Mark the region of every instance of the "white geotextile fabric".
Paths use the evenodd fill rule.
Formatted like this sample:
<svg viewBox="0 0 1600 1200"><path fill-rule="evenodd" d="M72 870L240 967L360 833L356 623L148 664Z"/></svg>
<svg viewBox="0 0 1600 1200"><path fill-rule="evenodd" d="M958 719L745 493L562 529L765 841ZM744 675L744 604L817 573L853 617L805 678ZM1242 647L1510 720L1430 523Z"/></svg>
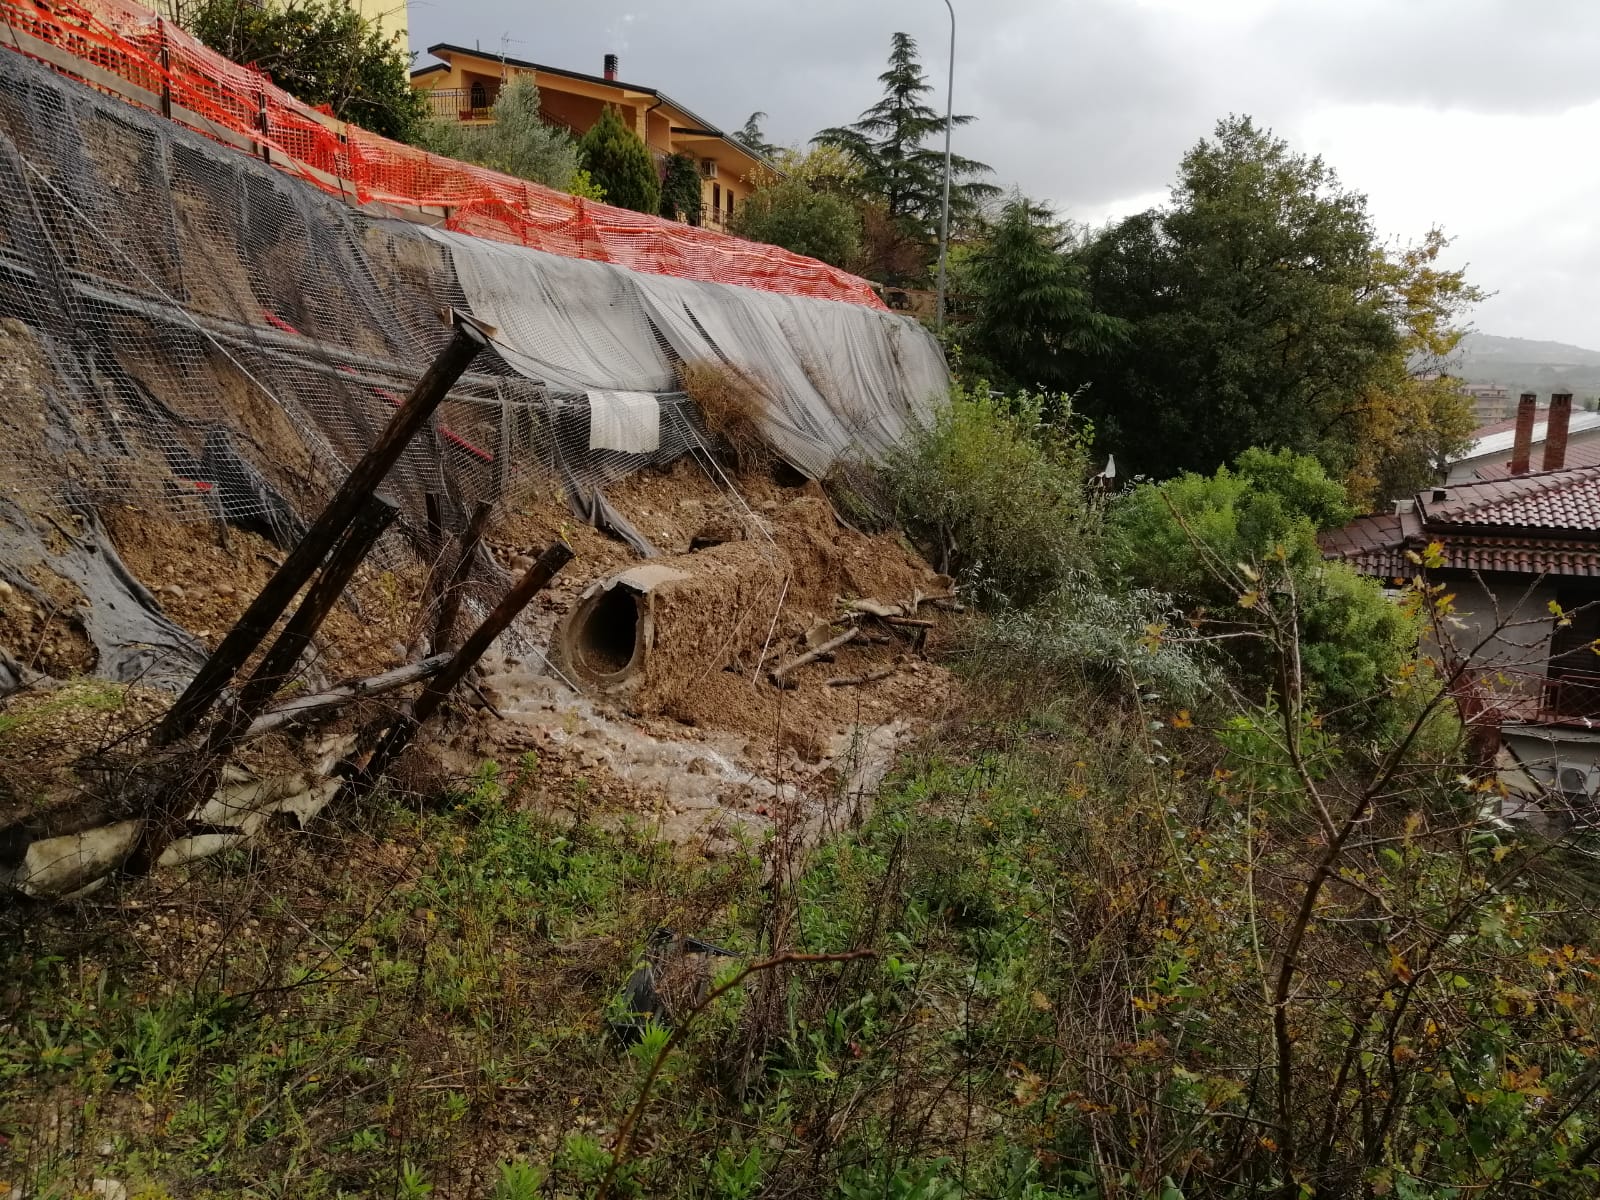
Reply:
<svg viewBox="0 0 1600 1200"><path fill-rule="evenodd" d="M641 392L589 391L585 394L589 405L589 450L594 451L612 450L638 454L653 454L660 448L661 404L654 394Z"/></svg>
<svg viewBox="0 0 1600 1200"><path fill-rule="evenodd" d="M840 457L878 458L905 438L911 425L927 425L950 383L943 357L931 334L909 318L860 306L630 271L607 264L568 258L431 228L427 233L447 246L471 313L497 327L496 347L507 363L526 376L569 391L667 393L677 388L675 361L724 360L761 379L772 401L766 432L784 457L811 476L821 478Z"/></svg>

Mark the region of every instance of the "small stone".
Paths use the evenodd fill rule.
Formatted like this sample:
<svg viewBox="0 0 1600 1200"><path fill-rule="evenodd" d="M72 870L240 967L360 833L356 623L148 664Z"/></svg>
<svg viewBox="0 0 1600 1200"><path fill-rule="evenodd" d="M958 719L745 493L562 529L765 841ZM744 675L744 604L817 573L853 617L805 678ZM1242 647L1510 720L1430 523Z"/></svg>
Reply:
<svg viewBox="0 0 1600 1200"><path fill-rule="evenodd" d="M15 593L14 587L4 580L0 580L0 600L11 598Z"/></svg>
<svg viewBox="0 0 1600 1200"><path fill-rule="evenodd" d="M91 1186L91 1194L104 1200L127 1200L128 1194L126 1186L120 1181L112 1179L94 1179Z"/></svg>
<svg viewBox="0 0 1600 1200"><path fill-rule="evenodd" d="M184 589L178 585L174 584L166 584L159 590L164 594L170 596L175 599L182 599L185 595Z"/></svg>
<svg viewBox="0 0 1600 1200"><path fill-rule="evenodd" d="M512 555L508 561L508 565L512 570L521 571L525 571L531 569L535 564L535 560L525 555Z"/></svg>
<svg viewBox="0 0 1600 1200"><path fill-rule="evenodd" d="M236 594L236 588L231 584L226 582L222 582L215 585L215 589L216 594L222 597L230 597Z"/></svg>

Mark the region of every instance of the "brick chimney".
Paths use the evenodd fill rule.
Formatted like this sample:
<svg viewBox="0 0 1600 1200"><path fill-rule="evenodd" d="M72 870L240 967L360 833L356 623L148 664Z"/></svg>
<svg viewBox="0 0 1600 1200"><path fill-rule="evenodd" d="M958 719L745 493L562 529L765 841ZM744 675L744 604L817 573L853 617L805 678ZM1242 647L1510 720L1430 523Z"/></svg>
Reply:
<svg viewBox="0 0 1600 1200"><path fill-rule="evenodd" d="M1571 393L1552 394L1547 423L1547 430L1542 468L1543 471L1559 470L1564 466L1568 440L1572 401Z"/></svg>
<svg viewBox="0 0 1600 1200"><path fill-rule="evenodd" d="M1514 446L1510 466L1510 474L1514 476L1527 474L1530 469L1532 434L1536 413L1536 395L1532 393L1522 393L1519 399L1516 421Z"/></svg>
<svg viewBox="0 0 1600 1200"><path fill-rule="evenodd" d="M619 63L618 55L614 53L609 53L604 56L604 78L609 81L615 81L618 75Z"/></svg>

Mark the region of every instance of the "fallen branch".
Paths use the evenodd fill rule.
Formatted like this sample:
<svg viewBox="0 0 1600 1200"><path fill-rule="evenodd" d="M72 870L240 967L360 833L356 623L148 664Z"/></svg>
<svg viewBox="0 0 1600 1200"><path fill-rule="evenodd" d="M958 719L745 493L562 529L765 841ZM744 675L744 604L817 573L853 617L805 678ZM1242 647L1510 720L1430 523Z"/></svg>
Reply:
<svg viewBox="0 0 1600 1200"><path fill-rule="evenodd" d="M813 649L796 657L774 669L769 676L772 683L779 687L784 687L784 677L794 670L817 660L851 641L858 636L860 630L853 628Z"/></svg>
<svg viewBox="0 0 1600 1200"><path fill-rule="evenodd" d="M872 683L883 680L895 673L895 668L887 667L859 675L847 677L837 677L827 681L828 687L843 687L858 686Z"/></svg>
<svg viewBox="0 0 1600 1200"><path fill-rule="evenodd" d="M356 700L386 693L437 675L451 660L451 654L438 654L411 664L369 677L342 684L325 692L291 700L261 715L246 729L241 740L256 738L315 713L344 706Z"/></svg>
<svg viewBox="0 0 1600 1200"><path fill-rule="evenodd" d="M895 616L881 616L877 618L887 625L927 629L935 628L936 622L926 619Z"/></svg>

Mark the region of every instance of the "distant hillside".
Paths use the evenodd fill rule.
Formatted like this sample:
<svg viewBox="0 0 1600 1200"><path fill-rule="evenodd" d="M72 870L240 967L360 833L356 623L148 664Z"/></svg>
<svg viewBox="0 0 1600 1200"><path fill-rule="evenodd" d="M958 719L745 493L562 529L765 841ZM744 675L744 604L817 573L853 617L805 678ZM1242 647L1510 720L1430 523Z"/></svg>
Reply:
<svg viewBox="0 0 1600 1200"><path fill-rule="evenodd" d="M1600 396L1600 351L1552 341L1506 337L1474 332L1463 338L1450 371L1471 383L1503 385L1514 395L1527 390L1546 395L1552 391L1570 391L1580 398Z"/></svg>

